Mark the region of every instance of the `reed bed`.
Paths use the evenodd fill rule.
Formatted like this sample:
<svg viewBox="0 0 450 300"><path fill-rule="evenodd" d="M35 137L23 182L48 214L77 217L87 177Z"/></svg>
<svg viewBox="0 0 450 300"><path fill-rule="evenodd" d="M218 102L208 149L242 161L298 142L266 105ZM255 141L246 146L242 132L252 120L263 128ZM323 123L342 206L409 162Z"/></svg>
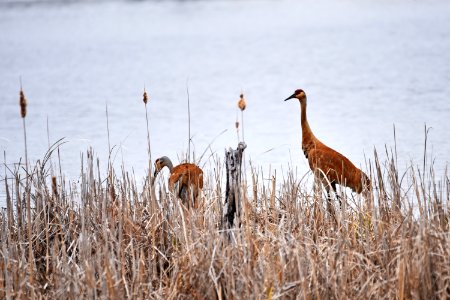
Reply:
<svg viewBox="0 0 450 300"><path fill-rule="evenodd" d="M450 266L449 205L450 183L447 171L439 178L427 164L426 155L421 168L411 165L405 173L399 174L396 156L386 150L387 161L381 163L375 151L373 163L367 164L373 188L369 195L355 196L344 190L338 190L344 206L331 203L331 210L322 189L308 183L309 174L299 177L292 169L278 178L276 172L266 175L251 166L251 176L245 176L240 190L242 209L230 229L225 220L224 164L217 156L210 158L205 174L205 186L198 209L186 209L173 194L167 192L163 179L153 186L149 175L142 183L124 168L117 170L108 162L106 171L100 169L100 161L94 157L92 148L81 159L81 173L78 181L66 181L60 165L52 163L52 158L59 154L60 140L51 146L44 158L33 165L28 162L26 144L26 100L21 88L20 103L25 143L25 162L17 164L12 170L5 162L4 184L7 209L2 209L0 217L0 299L295 299L450 299ZM148 115L146 106L147 133L150 174L152 172ZM147 106L148 96L144 90L144 102Z"/></svg>
<svg viewBox="0 0 450 300"><path fill-rule="evenodd" d="M7 170L4 182L8 207L2 210L0 222L0 299L125 299L414 299L449 299L450 293L449 178L447 174L438 179L431 168L427 173L413 166L404 174L398 174L394 158L380 164L376 155L372 170L373 192L368 198L342 193L345 206L334 205L337 218L332 218L326 208L325 194L319 189L313 189L292 171L280 178L272 174L264 175L253 168L251 181L242 185L243 209L238 220L240 225L230 229L223 222L223 165L217 157L206 171L202 205L196 210L186 210L177 198L166 192L164 181L160 181L154 197L148 184L138 184L134 176L122 168L118 171L108 167L106 179L100 176L99 163L89 149L81 162L81 176L79 182L67 182L62 173L52 176L49 158L57 150L55 145L42 161L28 167L28 174L21 168ZM31 210L26 209L27 199L31 199Z"/></svg>

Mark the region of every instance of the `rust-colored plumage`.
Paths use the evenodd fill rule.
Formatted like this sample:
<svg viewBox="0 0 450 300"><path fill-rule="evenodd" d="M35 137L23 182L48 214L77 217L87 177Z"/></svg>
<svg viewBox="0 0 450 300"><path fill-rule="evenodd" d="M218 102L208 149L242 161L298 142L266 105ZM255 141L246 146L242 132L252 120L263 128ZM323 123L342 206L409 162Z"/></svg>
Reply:
<svg viewBox="0 0 450 300"><path fill-rule="evenodd" d="M299 88L289 97L284 101L295 98L299 100L301 107L302 148L305 155L308 160L310 168L325 187L329 197L330 186L336 192L336 183L350 188L357 193L370 189L370 180L367 175L355 166L351 161L341 154L327 146L317 139L314 135L308 123L306 114L307 100L305 92Z"/></svg>
<svg viewBox="0 0 450 300"><path fill-rule="evenodd" d="M197 165L189 163L183 163L174 167L171 161L168 157L164 156L155 160L155 167L154 178L164 167L168 167L170 174L168 182L169 189L177 195L188 207L192 206L196 208L198 205L198 198L203 187L203 172Z"/></svg>

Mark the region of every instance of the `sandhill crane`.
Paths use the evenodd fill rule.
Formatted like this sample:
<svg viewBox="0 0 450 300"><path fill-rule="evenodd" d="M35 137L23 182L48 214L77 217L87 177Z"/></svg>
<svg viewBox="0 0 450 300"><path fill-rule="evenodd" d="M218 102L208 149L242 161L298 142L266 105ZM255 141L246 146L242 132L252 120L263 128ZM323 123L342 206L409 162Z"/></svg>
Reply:
<svg viewBox="0 0 450 300"><path fill-rule="evenodd" d="M155 162L154 179L164 167L168 167L170 174L168 182L169 189L174 192L189 208L192 204L194 208L198 206L197 202L200 192L203 187L203 172L197 165L189 163L183 163L174 167L171 161L167 156L159 157Z"/></svg>
<svg viewBox="0 0 450 300"><path fill-rule="evenodd" d="M306 110L307 106L307 98L305 92L299 88L284 101L295 98L299 100L301 108L302 147L303 152L307 159L310 167L314 174L323 184L327 192L328 200L330 200L330 186L336 193L336 183L350 188L357 193L370 189L370 180L366 174L356 167L351 161L341 154L327 146L317 139L313 133L308 123ZM341 205L341 201L338 196L338 198Z"/></svg>

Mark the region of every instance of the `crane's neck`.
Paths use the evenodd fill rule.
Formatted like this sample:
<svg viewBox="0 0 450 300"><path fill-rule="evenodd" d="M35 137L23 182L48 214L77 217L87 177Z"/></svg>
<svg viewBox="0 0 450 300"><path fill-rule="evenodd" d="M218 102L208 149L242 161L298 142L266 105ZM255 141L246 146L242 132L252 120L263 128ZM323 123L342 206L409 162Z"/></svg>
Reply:
<svg viewBox="0 0 450 300"><path fill-rule="evenodd" d="M163 162L163 166L165 166L169 169L170 173L172 173L173 167L173 165L171 161L168 157L165 157Z"/></svg>
<svg viewBox="0 0 450 300"><path fill-rule="evenodd" d="M307 120L307 102L305 98L303 101L300 101L301 109L301 116L302 138L302 147L305 153L308 152L311 148L315 146L316 139L311 129Z"/></svg>

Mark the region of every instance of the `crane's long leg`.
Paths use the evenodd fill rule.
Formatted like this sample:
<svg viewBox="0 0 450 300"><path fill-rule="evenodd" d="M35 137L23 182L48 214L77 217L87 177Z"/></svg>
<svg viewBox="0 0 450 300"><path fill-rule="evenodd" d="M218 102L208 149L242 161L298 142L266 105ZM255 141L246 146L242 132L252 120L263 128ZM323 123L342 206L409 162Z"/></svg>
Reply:
<svg viewBox="0 0 450 300"><path fill-rule="evenodd" d="M187 189L187 187L183 185L179 190L178 197L182 200L183 204L187 206L189 209L190 205L189 200L189 195Z"/></svg>
<svg viewBox="0 0 450 300"><path fill-rule="evenodd" d="M323 184L324 188L325 187L327 194L327 209L330 214L330 215L337 224L337 220L335 210L332 204L332 201L330 191L330 185L328 184Z"/></svg>
<svg viewBox="0 0 450 300"><path fill-rule="evenodd" d="M336 189L336 183L333 181L330 182L326 177L322 175L323 174L319 172L315 174L315 185L318 189L321 184L324 187L327 193L327 209L330 214L334 219L336 222L336 217L335 210L332 204L332 200L330 190L332 187L335 194L339 200L339 201L341 205L341 201L340 198L337 194Z"/></svg>
<svg viewBox="0 0 450 300"><path fill-rule="evenodd" d="M340 195L338 195L336 187L336 183L337 182L333 181L331 182L331 186L335 194L337 199L338 199L340 206L341 210L342 208L342 203ZM331 200L329 192L329 188L328 191L328 199Z"/></svg>
<svg viewBox="0 0 450 300"><path fill-rule="evenodd" d="M329 186L326 182L323 186L324 186L327 193L327 207L328 211L331 211L332 205L332 200L330 190L330 184Z"/></svg>

